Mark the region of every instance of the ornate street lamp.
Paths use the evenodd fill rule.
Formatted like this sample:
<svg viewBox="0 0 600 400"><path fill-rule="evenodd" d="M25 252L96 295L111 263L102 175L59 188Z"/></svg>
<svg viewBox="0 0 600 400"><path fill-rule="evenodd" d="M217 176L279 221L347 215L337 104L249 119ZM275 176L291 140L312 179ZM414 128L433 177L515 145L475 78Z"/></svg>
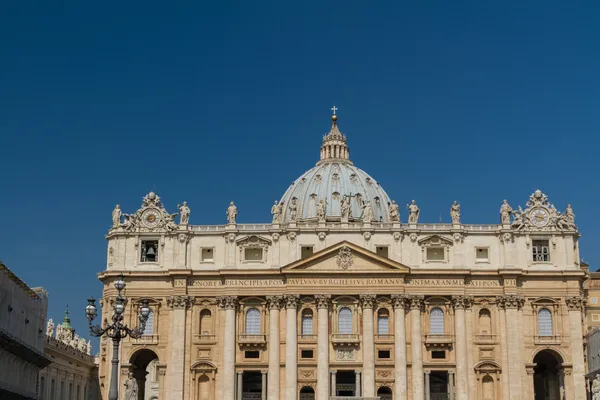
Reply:
<svg viewBox="0 0 600 400"><path fill-rule="evenodd" d="M121 293L126 285L122 273L114 283L114 287L117 289L118 293L113 306L114 313L112 317L112 324L108 324L103 327L99 325L92 325L92 321L96 318L97 310L94 298L89 298L85 311L89 323L90 331L93 336L100 337L105 335L113 340L113 351L110 387L108 398L110 400L118 400L118 370L119 360L118 355L119 351L120 341L128 336L132 338L140 338L143 334L148 317L151 311L147 300L143 300L139 312L139 327L132 329L123 324L123 316L125 309L126 298Z"/></svg>

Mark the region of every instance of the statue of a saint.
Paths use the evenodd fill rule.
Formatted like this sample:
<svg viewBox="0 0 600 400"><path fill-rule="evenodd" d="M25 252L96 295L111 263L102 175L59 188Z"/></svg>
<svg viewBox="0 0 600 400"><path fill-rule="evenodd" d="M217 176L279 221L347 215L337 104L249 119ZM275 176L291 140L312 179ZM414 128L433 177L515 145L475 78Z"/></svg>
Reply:
<svg viewBox="0 0 600 400"><path fill-rule="evenodd" d="M128 377L128 379L124 382L125 390L123 400L138 400L138 386L137 381L136 381L132 372L129 372Z"/></svg>
<svg viewBox="0 0 600 400"><path fill-rule="evenodd" d="M506 199L505 199L500 209L501 221L502 225L509 225L511 224L510 217L512 211L513 211Z"/></svg>
<svg viewBox="0 0 600 400"><path fill-rule="evenodd" d="M297 200L296 198L292 198L289 208L290 212L290 221L292 222L296 222L297 220Z"/></svg>
<svg viewBox="0 0 600 400"><path fill-rule="evenodd" d="M178 204L177 206L179 210L180 220L180 225L187 225L189 221L189 219L191 212L190 208L187 206L187 202L185 200L181 206Z"/></svg>
<svg viewBox="0 0 600 400"><path fill-rule="evenodd" d="M121 221L122 211L119 205L117 204L112 212L112 228L117 228L121 225Z"/></svg>
<svg viewBox="0 0 600 400"><path fill-rule="evenodd" d="M400 222L400 218L399 207L397 203L393 200L392 200L390 204L388 206L388 211L390 219L393 222Z"/></svg>
<svg viewBox="0 0 600 400"><path fill-rule="evenodd" d="M407 207L409 211L409 224L417 224L420 212L419 208L416 204L415 200L412 200L411 204L409 206L407 203Z"/></svg>
<svg viewBox="0 0 600 400"><path fill-rule="evenodd" d="M281 222L282 206L276 199L271 209L271 213L273 216L272 223L274 224L278 224Z"/></svg>
<svg viewBox="0 0 600 400"><path fill-rule="evenodd" d="M86 347L86 353L87 355L91 355L92 347L91 340L88 340Z"/></svg>
<svg viewBox="0 0 600 400"><path fill-rule="evenodd" d="M350 220L349 219L351 213L350 204L350 197L345 195L342 200L341 205L341 222L346 223Z"/></svg>
<svg viewBox="0 0 600 400"><path fill-rule="evenodd" d="M235 206L233 201L231 201L229 206L227 210L227 216L229 224L235 224L237 215L238 214L237 207Z"/></svg>
<svg viewBox="0 0 600 400"><path fill-rule="evenodd" d="M363 206L363 223L370 223L372 222L374 218L374 214L373 209L370 203L370 201L367 201Z"/></svg>
<svg viewBox="0 0 600 400"><path fill-rule="evenodd" d="M453 225L454 224L460 224L460 204L457 203L455 200L451 207L450 212L451 217Z"/></svg>
<svg viewBox="0 0 600 400"><path fill-rule="evenodd" d="M317 217L319 222L325 222L326 210L326 203L325 199L321 199L317 204L316 207L316 211Z"/></svg>
<svg viewBox="0 0 600 400"><path fill-rule="evenodd" d="M53 336L54 330L54 324L52 319L51 317L48 321L47 326L46 336L51 337Z"/></svg>
<svg viewBox="0 0 600 400"><path fill-rule="evenodd" d="M62 326L63 325L59 324L56 326L56 330L55 339L58 340L62 340Z"/></svg>
<svg viewBox="0 0 600 400"><path fill-rule="evenodd" d="M591 392L592 390L592 400L600 400L600 374L597 374L594 379L592 385Z"/></svg>
<svg viewBox="0 0 600 400"><path fill-rule="evenodd" d="M78 348L81 352L85 353L87 349L87 343L84 338L81 337L80 339L79 337Z"/></svg>
<svg viewBox="0 0 600 400"><path fill-rule="evenodd" d="M568 204L565 213L565 215L569 223L573 224L574 225L575 216L571 206L572 205Z"/></svg>

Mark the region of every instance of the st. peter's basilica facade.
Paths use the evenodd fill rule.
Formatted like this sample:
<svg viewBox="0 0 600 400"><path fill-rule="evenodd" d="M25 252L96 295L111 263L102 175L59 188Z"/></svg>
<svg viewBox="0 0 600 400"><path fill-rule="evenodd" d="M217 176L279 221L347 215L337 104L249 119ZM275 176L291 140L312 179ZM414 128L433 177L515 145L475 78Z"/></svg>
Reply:
<svg viewBox="0 0 600 400"><path fill-rule="evenodd" d="M272 223L238 224L235 203L228 205L225 225L190 225L190 209L186 203L179 205L179 216L169 213L156 193L146 195L138 212L123 215L118 205L113 212L113 225L108 234L107 269L99 276L104 285L103 318L109 320L116 291L111 284L122 272L127 282L127 323L137 326L137 308L142 300L148 300L152 311L142 338L124 340L120 352L121 388L131 370L141 392L138 399L201 400L326 400L333 396L357 396L399 400L585 399L582 280L586 277L579 264L578 234L571 206L560 213L539 190L530 195L524 209L513 209L499 198L499 223L479 225L461 224L459 203L451 205L452 224L420 223L418 203L411 202L402 214L377 181L351 163L345 135L339 131L335 114L330 132L323 137L319 162L296 180L272 207ZM112 345L105 339L101 340L99 377L104 399L108 394Z"/></svg>

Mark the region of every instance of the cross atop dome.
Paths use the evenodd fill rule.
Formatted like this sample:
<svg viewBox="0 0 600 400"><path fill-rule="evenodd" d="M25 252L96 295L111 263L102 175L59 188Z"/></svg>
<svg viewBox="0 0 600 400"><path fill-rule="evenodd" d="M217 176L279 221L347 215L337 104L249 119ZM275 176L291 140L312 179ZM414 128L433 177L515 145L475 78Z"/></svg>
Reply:
<svg viewBox="0 0 600 400"><path fill-rule="evenodd" d="M351 164L349 157L349 149L346 142L346 137L339 130L337 123L338 116L336 114L338 109L335 105L330 109L333 113L332 118L332 125L328 134L323 137L320 154L320 159L319 163L330 162L346 162Z"/></svg>

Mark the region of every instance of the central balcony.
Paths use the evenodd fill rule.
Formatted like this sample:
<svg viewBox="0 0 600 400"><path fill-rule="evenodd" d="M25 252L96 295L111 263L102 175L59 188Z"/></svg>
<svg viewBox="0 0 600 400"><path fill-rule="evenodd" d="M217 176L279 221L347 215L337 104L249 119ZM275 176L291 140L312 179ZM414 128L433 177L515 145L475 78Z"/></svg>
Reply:
<svg viewBox="0 0 600 400"><path fill-rule="evenodd" d="M258 334L243 334L238 336L238 344L242 347L262 347L266 345L266 335Z"/></svg>
<svg viewBox="0 0 600 400"><path fill-rule="evenodd" d="M430 347L451 347L454 342L454 336L449 334L427 334L425 340L425 344Z"/></svg>
<svg viewBox="0 0 600 400"><path fill-rule="evenodd" d="M317 341L317 335L309 334L300 334L302 335L298 335L298 342L301 343L316 343Z"/></svg>
<svg viewBox="0 0 600 400"><path fill-rule="evenodd" d="M355 345L359 344L360 340L360 338L359 334L345 334L335 333L331 335L331 340L333 345L346 346L351 345Z"/></svg>
<svg viewBox="0 0 600 400"><path fill-rule="evenodd" d="M374 337L375 344L376 343L394 343L394 335L392 334L376 334Z"/></svg>

